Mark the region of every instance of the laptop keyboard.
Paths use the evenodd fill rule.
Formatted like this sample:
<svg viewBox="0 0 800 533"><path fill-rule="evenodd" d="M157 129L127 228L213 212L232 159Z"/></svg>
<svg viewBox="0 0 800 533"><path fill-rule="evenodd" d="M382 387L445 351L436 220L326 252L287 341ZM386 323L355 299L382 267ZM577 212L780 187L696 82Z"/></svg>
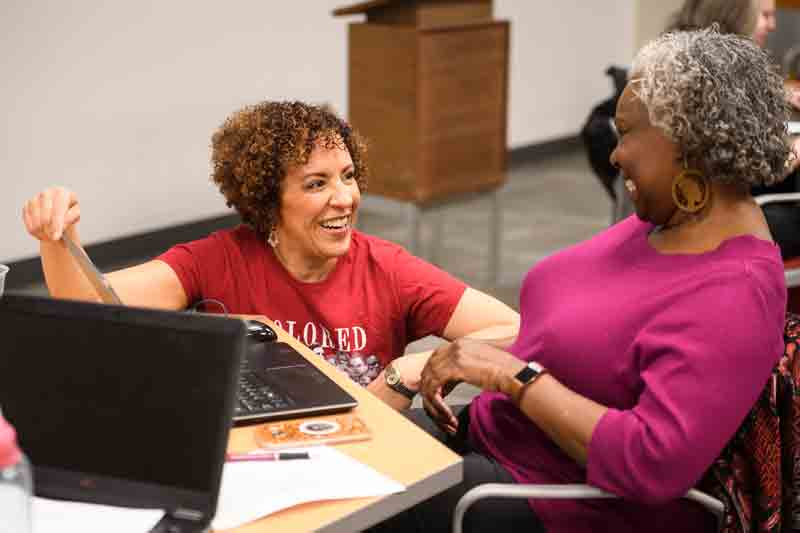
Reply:
<svg viewBox="0 0 800 533"><path fill-rule="evenodd" d="M286 409L294 404L291 398L277 391L269 385L259 376L257 372L243 366L240 375L238 397L238 405L236 406L234 415L238 417L252 414L265 413L279 409Z"/></svg>

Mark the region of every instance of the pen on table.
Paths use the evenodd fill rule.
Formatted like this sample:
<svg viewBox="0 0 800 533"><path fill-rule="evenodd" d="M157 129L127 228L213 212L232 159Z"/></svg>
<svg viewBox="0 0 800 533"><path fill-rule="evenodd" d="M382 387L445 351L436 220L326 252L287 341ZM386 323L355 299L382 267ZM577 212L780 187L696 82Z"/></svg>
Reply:
<svg viewBox="0 0 800 533"><path fill-rule="evenodd" d="M310 459L310 456L308 452L256 452L258 453L236 454L226 454L226 461L230 462L253 461L282 461L289 460Z"/></svg>

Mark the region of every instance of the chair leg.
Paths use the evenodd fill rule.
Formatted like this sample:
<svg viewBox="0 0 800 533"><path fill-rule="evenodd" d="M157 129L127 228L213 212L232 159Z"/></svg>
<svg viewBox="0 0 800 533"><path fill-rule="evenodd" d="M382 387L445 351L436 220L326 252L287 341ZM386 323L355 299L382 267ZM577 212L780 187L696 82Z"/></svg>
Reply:
<svg viewBox="0 0 800 533"><path fill-rule="evenodd" d="M488 281L491 287L497 287L499 280L501 263L502 245L502 213L498 189L494 189L491 193L491 202L489 232L488 269Z"/></svg>
<svg viewBox="0 0 800 533"><path fill-rule="evenodd" d="M431 230L431 239L428 256L431 263L441 267L441 254L442 248L443 230L445 218L445 206L433 208L431 215L426 215L426 219Z"/></svg>
<svg viewBox="0 0 800 533"><path fill-rule="evenodd" d="M410 233L409 246L410 253L421 258L421 211L419 207L413 203L408 203L406 208L408 223Z"/></svg>

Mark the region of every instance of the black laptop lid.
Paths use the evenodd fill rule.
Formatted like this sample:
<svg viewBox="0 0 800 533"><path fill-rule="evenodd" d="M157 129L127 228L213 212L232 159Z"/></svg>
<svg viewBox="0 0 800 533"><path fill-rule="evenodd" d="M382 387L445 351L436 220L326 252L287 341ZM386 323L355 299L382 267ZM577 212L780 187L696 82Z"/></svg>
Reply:
<svg viewBox="0 0 800 533"><path fill-rule="evenodd" d="M245 327L241 320L9 295L0 299L0 405L6 418L16 427L21 447L34 465L35 489L39 495L129 506L162 508L209 520L215 509L244 344Z"/></svg>

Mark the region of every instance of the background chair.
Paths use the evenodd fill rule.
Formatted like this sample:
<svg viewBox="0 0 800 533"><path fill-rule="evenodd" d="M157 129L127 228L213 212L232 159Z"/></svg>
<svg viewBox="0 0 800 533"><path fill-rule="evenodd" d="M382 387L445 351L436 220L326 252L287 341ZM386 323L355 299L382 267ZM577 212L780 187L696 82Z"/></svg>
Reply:
<svg viewBox="0 0 800 533"><path fill-rule="evenodd" d="M786 284L788 289L788 300L787 307L790 312L796 313L800 313L800 257L793 257L788 259L784 260L784 268ZM793 193L770 194L763 194L754 197L757 204L763 208L766 205L782 203L792 203L796 204L800 203L800 192L791 192ZM800 209L800 205L797 205L796 209ZM800 232L800 228L796 229Z"/></svg>
<svg viewBox="0 0 800 533"><path fill-rule="evenodd" d="M682 497L701 504L717 517L717 531L734 532L751 531L789 531L800 530L800 423L800 357L796 357L800 347L800 316L787 312L784 333L785 351L764 387L761 394L740 427L697 485L706 492L693 488ZM480 499L501 497L533 499L600 499L617 498L616 495L585 484L566 485L510 484L491 483L475 487L463 495L455 507L452 533L462 533L464 516L471 505Z"/></svg>
<svg viewBox="0 0 800 533"><path fill-rule="evenodd" d="M471 505L479 500L492 497L535 499L602 499L617 498L616 495L586 484L545 485L535 484L522 484L518 485L495 483L488 483L474 488L463 495L457 504L454 512L453 527L453 533L462 533L464 515ZM690 489L683 498L698 502L714 514L717 519L717 531L721 529L725 510L725 506L723 502L711 496L696 489Z"/></svg>

